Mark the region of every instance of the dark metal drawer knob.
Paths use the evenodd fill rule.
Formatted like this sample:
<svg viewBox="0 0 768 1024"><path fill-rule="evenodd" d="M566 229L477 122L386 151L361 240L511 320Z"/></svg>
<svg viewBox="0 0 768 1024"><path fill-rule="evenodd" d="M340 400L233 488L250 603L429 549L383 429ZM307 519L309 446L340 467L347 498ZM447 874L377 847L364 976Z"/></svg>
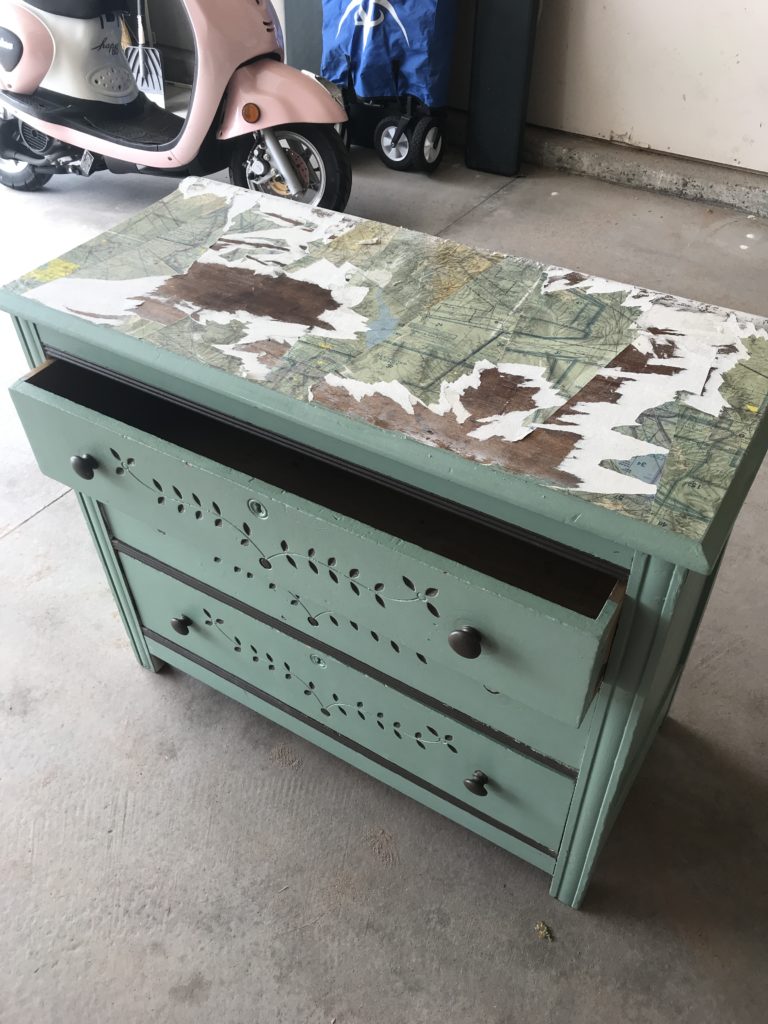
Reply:
<svg viewBox="0 0 768 1024"><path fill-rule="evenodd" d="M471 626L463 626L449 633L449 644L453 651L462 657L469 659L477 658L481 654L482 648L482 637L479 631Z"/></svg>
<svg viewBox="0 0 768 1024"><path fill-rule="evenodd" d="M170 624L175 632L183 636L189 635L190 627L193 624L191 619L187 615L183 615L172 619Z"/></svg>
<svg viewBox="0 0 768 1024"><path fill-rule="evenodd" d="M89 454L73 455L70 459L71 465L75 473L81 478L85 480L89 480L93 478L95 472L99 465L96 459Z"/></svg>
<svg viewBox="0 0 768 1024"><path fill-rule="evenodd" d="M487 795L487 791L486 786L489 781L488 777L482 770L476 770L470 778L464 780L465 787L472 793L477 796L483 797Z"/></svg>

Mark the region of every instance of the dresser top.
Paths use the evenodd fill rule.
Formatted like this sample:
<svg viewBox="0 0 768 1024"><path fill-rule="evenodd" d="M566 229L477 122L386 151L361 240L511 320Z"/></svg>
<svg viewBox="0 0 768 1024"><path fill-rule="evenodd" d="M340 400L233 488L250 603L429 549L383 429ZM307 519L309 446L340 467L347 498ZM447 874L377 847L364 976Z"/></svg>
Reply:
<svg viewBox="0 0 768 1024"><path fill-rule="evenodd" d="M190 177L175 193L117 227L5 287L0 303L13 311L56 310L60 327L72 317L118 332L125 346L140 344L202 364L250 384L255 406L267 389L300 404L308 424L327 409L346 422L371 424L384 446L413 444L442 450L441 473L480 463L499 494L514 479L516 501L525 488L550 498L536 510L572 523L595 507L611 513L614 535L653 553L652 539L663 534L683 542L678 560L699 568L712 566L768 442L768 320L497 253L485 252L412 231L264 197L217 182ZM718 523L717 534L704 558L692 558Z"/></svg>

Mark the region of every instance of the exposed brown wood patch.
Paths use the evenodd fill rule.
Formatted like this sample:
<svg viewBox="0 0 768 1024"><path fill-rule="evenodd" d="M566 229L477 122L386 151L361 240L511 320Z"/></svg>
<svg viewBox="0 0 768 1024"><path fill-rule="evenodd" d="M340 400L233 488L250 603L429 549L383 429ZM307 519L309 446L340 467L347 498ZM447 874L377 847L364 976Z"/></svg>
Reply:
<svg viewBox="0 0 768 1024"><path fill-rule="evenodd" d="M291 347L288 343L272 338L262 340L242 343L237 345L233 350L229 350L236 355L244 352L258 354L260 363L264 366L271 367L276 366Z"/></svg>
<svg viewBox="0 0 768 1024"><path fill-rule="evenodd" d="M514 411L527 411L536 407L535 397L538 388L521 376L503 373L496 367L481 371L478 387L466 389L462 396L462 406L477 420Z"/></svg>
<svg viewBox="0 0 768 1024"><path fill-rule="evenodd" d="M253 273L246 268L223 266L218 264L195 262L185 274L171 277L146 299L156 306L158 302L173 304L184 302L192 304L201 310L232 312L243 311L257 317L268 317L277 321L298 324L311 328L328 327L322 320L322 313L338 309L339 304L332 296L330 290L311 282L298 281L286 276L273 277ZM144 315L144 303L137 311Z"/></svg>
<svg viewBox="0 0 768 1024"><path fill-rule="evenodd" d="M564 487L577 487L580 480L558 468L580 439L578 434L559 431L535 430L524 439L513 444L497 436L483 440L468 436L479 424L474 416L460 424L452 413L441 415L420 404L415 405L413 414L407 412L396 402L386 396L372 395L358 401L343 388L323 383L312 387L313 400L341 413L354 416L383 429L399 431L415 440L450 451L481 463L497 465L508 471L542 477ZM484 406L485 415L493 414Z"/></svg>
<svg viewBox="0 0 768 1024"><path fill-rule="evenodd" d="M652 353L644 353L631 344L624 349L608 364L609 368L622 370L628 373L643 373L663 375L674 375L681 372L679 367L660 365L656 363L649 365L651 359L669 359L675 354L675 344L661 340L652 342Z"/></svg>

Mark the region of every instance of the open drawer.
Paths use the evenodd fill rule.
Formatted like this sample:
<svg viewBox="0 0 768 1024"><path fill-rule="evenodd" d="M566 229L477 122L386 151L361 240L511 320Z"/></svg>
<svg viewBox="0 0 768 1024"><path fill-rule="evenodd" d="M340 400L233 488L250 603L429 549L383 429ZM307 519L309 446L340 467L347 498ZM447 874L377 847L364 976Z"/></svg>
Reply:
<svg viewBox="0 0 768 1024"><path fill-rule="evenodd" d="M455 508L448 508L328 461L326 455L295 451L274 438L177 403L170 396L146 393L139 386L61 361L50 361L13 387L11 393L42 472L189 544L214 563L232 567L232 593L259 608L259 594L282 587L306 607L308 627L322 615L349 620L423 653L439 674L441 663L486 687L570 724L580 723L604 668L624 592L622 572L583 564L566 552L548 550Z"/></svg>

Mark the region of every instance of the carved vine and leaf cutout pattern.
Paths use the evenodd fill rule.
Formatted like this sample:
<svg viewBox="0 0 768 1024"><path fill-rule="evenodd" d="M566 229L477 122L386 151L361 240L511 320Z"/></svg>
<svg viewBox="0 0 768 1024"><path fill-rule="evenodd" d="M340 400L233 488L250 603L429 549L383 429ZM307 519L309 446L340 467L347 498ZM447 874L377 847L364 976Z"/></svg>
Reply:
<svg viewBox="0 0 768 1024"><path fill-rule="evenodd" d="M224 619L203 607L204 624L207 628L216 630L228 643L234 652L251 658L252 663L261 663L269 671L282 673L285 681L299 683L305 697L311 697L319 706L319 711L323 716L331 718L336 714L342 717L354 715L364 721L373 721L382 732L390 729L397 738L410 740L423 750L434 745L444 746L453 753L457 752L452 734L440 734L434 727L427 725L423 731L410 732L398 721L388 721L383 712L373 712L362 699L352 703L344 700L338 693L332 692L329 700L322 695L315 681L304 679L293 670L288 662L279 663L270 652L258 650L254 645L227 631ZM325 662L318 655L311 655L312 659L319 668L325 668Z"/></svg>
<svg viewBox="0 0 768 1024"><path fill-rule="evenodd" d="M326 574L333 584L345 583L356 597L360 597L363 592L370 594L380 608L386 608L388 604L421 603L435 619L441 617L435 602L439 592L437 587L429 587L421 591L408 576L401 576L402 596L394 596L391 587L387 589L384 582L365 583L358 568L340 569L337 556L319 557L314 547L309 547L306 553L291 549L287 540L281 539L278 550L266 552L253 537L253 527L246 521L239 523L227 517L214 499L204 501L194 492L189 492L186 498L176 485L165 485L153 477L150 484L137 473L135 459L131 457L123 458L113 447L110 451L117 464L114 471L118 476L128 476L152 494L158 505L175 508L178 514L191 514L195 520L208 520L216 527L230 530L235 534L240 545L256 552L259 566L266 571L271 570L275 562L282 559L293 569L298 569L300 563L315 575ZM310 625L317 625L318 614L313 615L297 595L293 595L306 611ZM245 571L246 578L253 578L253 572ZM235 566L235 572L242 571L241 567Z"/></svg>

